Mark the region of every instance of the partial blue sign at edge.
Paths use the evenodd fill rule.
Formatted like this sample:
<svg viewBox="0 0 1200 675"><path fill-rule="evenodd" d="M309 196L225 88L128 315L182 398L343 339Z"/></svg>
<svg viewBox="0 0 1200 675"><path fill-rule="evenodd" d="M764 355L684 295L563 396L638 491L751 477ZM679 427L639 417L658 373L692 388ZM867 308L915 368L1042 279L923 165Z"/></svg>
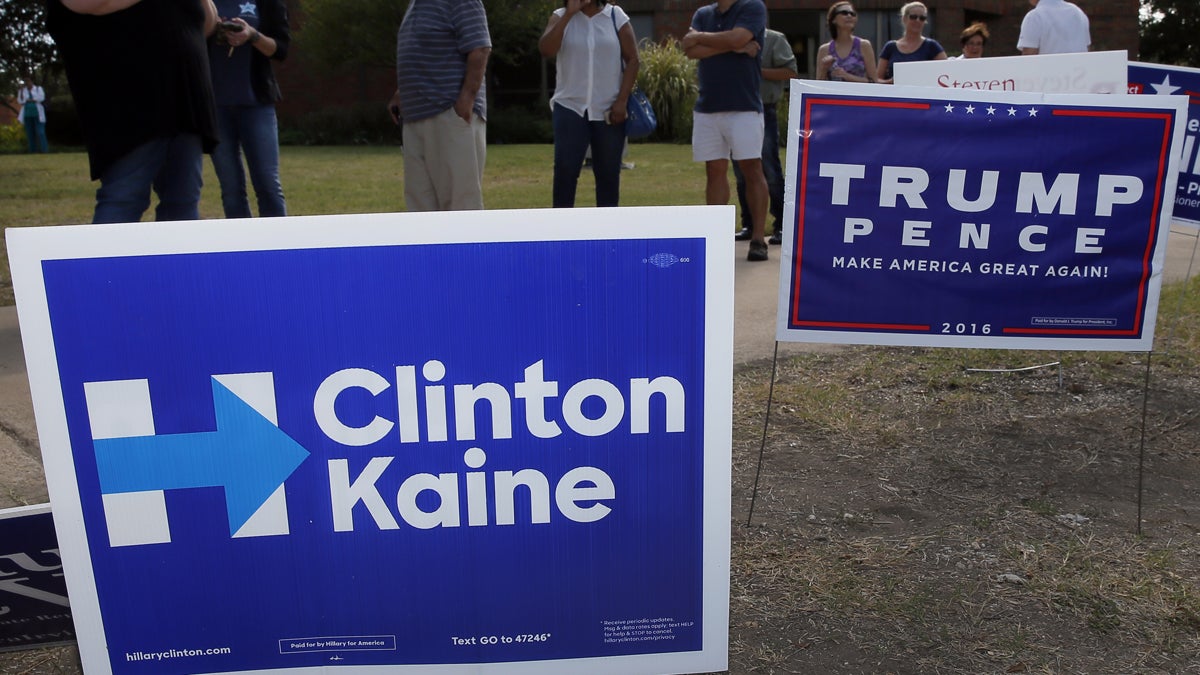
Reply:
<svg viewBox="0 0 1200 675"><path fill-rule="evenodd" d="M75 635L59 549L49 503L0 510L0 652L43 647L75 641Z"/></svg>
<svg viewBox="0 0 1200 675"><path fill-rule="evenodd" d="M1129 75L1129 93L1147 95L1174 95L1187 96L1189 100L1187 130L1180 157L1180 175L1174 200L1173 221L1200 228L1200 69L1149 63L1130 62L1128 67Z"/></svg>

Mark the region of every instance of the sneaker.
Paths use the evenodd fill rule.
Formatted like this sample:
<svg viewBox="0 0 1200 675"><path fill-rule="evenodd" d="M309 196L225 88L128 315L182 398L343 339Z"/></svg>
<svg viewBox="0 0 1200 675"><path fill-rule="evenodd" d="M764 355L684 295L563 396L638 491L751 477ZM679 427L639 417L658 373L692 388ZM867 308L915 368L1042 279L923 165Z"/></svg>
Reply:
<svg viewBox="0 0 1200 675"><path fill-rule="evenodd" d="M774 245L781 245L782 241L781 232L777 231L772 234L768 240L769 244Z"/></svg>
<svg viewBox="0 0 1200 675"><path fill-rule="evenodd" d="M751 240L747 257L747 261L765 261L769 259L768 246L764 240Z"/></svg>
<svg viewBox="0 0 1200 675"><path fill-rule="evenodd" d="M636 165L632 162L621 162L621 170L633 170Z"/></svg>
<svg viewBox="0 0 1200 675"><path fill-rule="evenodd" d="M749 241L752 237L752 232L750 228L744 227L735 233L735 241Z"/></svg>

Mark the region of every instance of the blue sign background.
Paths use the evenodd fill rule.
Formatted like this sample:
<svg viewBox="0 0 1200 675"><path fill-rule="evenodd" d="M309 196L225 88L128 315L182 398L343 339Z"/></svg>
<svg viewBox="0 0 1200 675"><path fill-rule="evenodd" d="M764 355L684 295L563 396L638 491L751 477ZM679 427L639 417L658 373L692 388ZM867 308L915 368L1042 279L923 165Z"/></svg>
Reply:
<svg viewBox="0 0 1200 675"><path fill-rule="evenodd" d="M700 650L703 623L701 586L704 363L704 240L698 239L638 241L569 241L433 245L196 254L48 261L43 269L74 460L112 668L117 673L189 673L331 665L329 652L281 653L280 639L327 636L396 636L397 650L338 652L337 665L475 663ZM148 378L157 435L192 433L215 428L211 375L273 371L280 428L313 454L286 480L290 535L231 539L221 488L167 490L171 543L110 548L83 388L87 382ZM313 418L313 394L326 376L345 368L366 368L391 381L399 365L421 365L434 358L447 366L443 384L497 382L510 389L528 366L544 360L545 379L559 381L559 398L574 382L602 377L627 393L630 378L674 376L688 395L684 433L665 433L661 405L651 407L650 434L630 434L628 419L604 437L584 437L569 430L548 441L526 431L522 403L513 397L513 439L493 439L486 421L473 442L450 441L401 444L395 431L374 445L351 449L328 440ZM396 457L376 486L394 512L399 482L413 473L458 473L463 486L464 452L473 446L486 451L485 472L537 468L553 483L572 467L595 466L609 474L617 488L610 515L592 524L567 521L553 507L550 524L530 524L528 508L518 496L515 526L466 527L452 528L379 530L361 504L354 509L354 532L333 532L327 459L347 459L352 480L374 456ZM645 618L679 621L670 641L606 642L602 621ZM363 425L375 415L396 420L394 387L375 397L353 390L339 398L338 416ZM230 654L152 661L130 658L130 654L229 647ZM451 637L549 635L547 639L494 645L454 644ZM689 262L662 266L648 261L663 251Z"/></svg>
<svg viewBox="0 0 1200 675"><path fill-rule="evenodd" d="M49 594L65 600L67 591L61 565L52 515L47 507L43 512L10 515L0 511L0 562L0 581L18 585L24 590ZM74 640L74 628L69 607L48 600L46 596L35 597L10 587L0 586L0 651L37 647ZM11 557L21 554L28 557L19 562Z"/></svg>
<svg viewBox="0 0 1200 675"><path fill-rule="evenodd" d="M1159 204L1175 117L1170 111L1114 108L956 100L890 98L806 93L801 100L800 137L791 175L795 178L794 267L789 270L787 328L814 331L990 337L1068 337L1078 340L1141 337L1146 314L1151 259L1158 234ZM1048 187L1059 173L1081 174L1077 214L1015 212L1016 194L1020 172L1041 172ZM895 206L881 206L880 177L884 166L921 167L931 178L924 196L927 208L910 208L902 196ZM952 169L968 169L964 197L977 199L983 170L1000 171L995 205L979 213L961 213L947 205L948 176ZM1135 204L1115 206L1112 217L1095 216L1098 174L1134 175L1144 183L1144 194ZM819 175L821 163L864 164L866 178L851 180L848 205L834 204L833 179ZM961 223L991 223L991 241L988 249L959 248ZM1105 227L1102 254L1075 253L1076 229ZM931 221L927 247L903 246L901 234L904 220ZM1028 252L1018 246L1018 232L1031 224L1047 226L1044 253ZM873 234L843 242L846 218L867 218L875 224ZM924 263L925 269L892 269L892 261Z"/></svg>
<svg viewBox="0 0 1200 675"><path fill-rule="evenodd" d="M1200 227L1200 126L1192 127L1200 124L1200 70L1196 69L1145 63L1130 63L1128 67L1130 88L1130 93L1153 95L1180 95L1189 97L1188 115L1189 125L1180 162L1180 177L1174 201L1173 220Z"/></svg>

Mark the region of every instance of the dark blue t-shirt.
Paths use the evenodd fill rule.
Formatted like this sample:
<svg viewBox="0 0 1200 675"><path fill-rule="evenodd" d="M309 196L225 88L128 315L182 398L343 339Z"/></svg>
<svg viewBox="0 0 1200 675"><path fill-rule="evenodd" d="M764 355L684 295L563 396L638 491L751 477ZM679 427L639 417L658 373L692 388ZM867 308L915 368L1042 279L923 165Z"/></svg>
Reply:
<svg viewBox="0 0 1200 675"><path fill-rule="evenodd" d="M762 0L738 0L725 13L718 12L716 3L698 8L693 17L691 27L700 32L722 32L741 27L752 33L760 48L759 54L753 57L738 53L728 52L698 60L699 95L694 110L703 113L763 110L760 94L761 72L761 49L764 45L767 12Z"/></svg>
<svg viewBox="0 0 1200 675"><path fill-rule="evenodd" d="M218 106L249 105L258 105L251 79L251 57L255 48L247 43L233 50L231 55L228 44L220 44L212 38L209 42L209 53L215 99ZM239 17L257 31L260 19L257 0L215 0L218 15L223 20Z"/></svg>
<svg viewBox="0 0 1200 675"><path fill-rule="evenodd" d="M934 60L938 54L944 52L944 48L935 39L925 38L918 49L911 53L906 54L900 51L895 40L887 42L878 58L889 60L887 72L878 74L882 79L893 79L893 64L903 62L916 62Z"/></svg>

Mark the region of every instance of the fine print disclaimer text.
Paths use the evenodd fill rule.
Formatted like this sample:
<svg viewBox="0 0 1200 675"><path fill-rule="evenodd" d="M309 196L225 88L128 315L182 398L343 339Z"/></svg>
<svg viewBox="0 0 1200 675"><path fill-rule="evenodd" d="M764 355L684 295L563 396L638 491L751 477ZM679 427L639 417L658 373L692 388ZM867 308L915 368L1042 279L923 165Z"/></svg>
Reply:
<svg viewBox="0 0 1200 675"><path fill-rule="evenodd" d="M602 620L604 643L620 643L674 640L676 636L676 630L690 628L695 625L693 621L679 621L670 617L646 618L627 620Z"/></svg>
<svg viewBox="0 0 1200 675"><path fill-rule="evenodd" d="M366 635L364 636L335 636L292 638L279 640L279 647L280 653L292 653L330 651L344 652L349 651L396 651L396 637L392 635Z"/></svg>

